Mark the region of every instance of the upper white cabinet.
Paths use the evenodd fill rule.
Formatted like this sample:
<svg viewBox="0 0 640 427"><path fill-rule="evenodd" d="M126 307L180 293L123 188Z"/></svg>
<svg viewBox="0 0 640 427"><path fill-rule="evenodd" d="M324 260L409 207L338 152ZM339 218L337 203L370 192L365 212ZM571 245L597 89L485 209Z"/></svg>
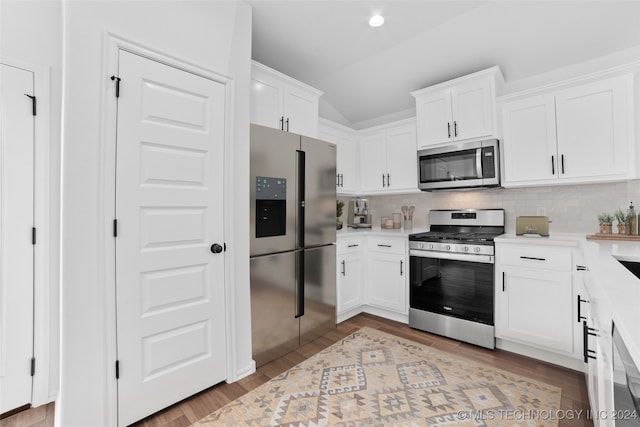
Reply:
<svg viewBox="0 0 640 427"><path fill-rule="evenodd" d="M415 120L411 119L378 127L360 135L360 192L367 193L417 191L417 168Z"/></svg>
<svg viewBox="0 0 640 427"><path fill-rule="evenodd" d="M504 80L498 66L450 81L416 91L411 93L416 99L417 131L417 149L424 148L434 145L456 141L492 138L497 137L498 133L496 114L496 94L504 84Z"/></svg>
<svg viewBox="0 0 640 427"><path fill-rule="evenodd" d="M337 158L336 189L338 194L344 194L348 195L355 194L358 190L358 138L353 130L347 128L324 119L320 119L319 130L319 138L337 145Z"/></svg>
<svg viewBox="0 0 640 427"><path fill-rule="evenodd" d="M318 110L319 98L322 92L252 60L251 83L251 122L269 127L313 137L318 137Z"/></svg>
<svg viewBox="0 0 640 427"><path fill-rule="evenodd" d="M561 183L591 182L630 179L635 175L633 127L633 80L631 75L623 75L546 93L505 101L502 105L504 186L516 186Z"/></svg>

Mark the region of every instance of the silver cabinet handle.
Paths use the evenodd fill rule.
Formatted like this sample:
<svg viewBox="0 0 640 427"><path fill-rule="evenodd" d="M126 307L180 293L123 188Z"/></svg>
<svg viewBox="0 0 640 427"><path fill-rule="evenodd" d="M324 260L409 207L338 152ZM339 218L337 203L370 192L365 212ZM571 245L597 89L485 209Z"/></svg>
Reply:
<svg viewBox="0 0 640 427"><path fill-rule="evenodd" d="M451 138L451 127L450 122L447 122L447 126L448 138Z"/></svg>
<svg viewBox="0 0 640 427"><path fill-rule="evenodd" d="M400 275L403 276L403 260L401 260L400 263Z"/></svg>
<svg viewBox="0 0 640 427"><path fill-rule="evenodd" d="M390 187L390 175L391 174L387 173L387 187Z"/></svg>
<svg viewBox="0 0 640 427"><path fill-rule="evenodd" d="M348 246L349 248L353 247L357 247L360 245L358 244L349 244Z"/></svg>
<svg viewBox="0 0 640 427"><path fill-rule="evenodd" d="M284 130L284 116L281 116L280 121L280 130Z"/></svg>
<svg viewBox="0 0 640 427"><path fill-rule="evenodd" d="M391 245L383 244L379 244L376 246L389 248L393 247Z"/></svg>
<svg viewBox="0 0 640 427"><path fill-rule="evenodd" d="M345 260L343 260L342 263L342 272L341 272L344 277L346 274Z"/></svg>
<svg viewBox="0 0 640 427"><path fill-rule="evenodd" d="M382 177L383 188L384 186L385 188L385 175L383 172Z"/></svg>

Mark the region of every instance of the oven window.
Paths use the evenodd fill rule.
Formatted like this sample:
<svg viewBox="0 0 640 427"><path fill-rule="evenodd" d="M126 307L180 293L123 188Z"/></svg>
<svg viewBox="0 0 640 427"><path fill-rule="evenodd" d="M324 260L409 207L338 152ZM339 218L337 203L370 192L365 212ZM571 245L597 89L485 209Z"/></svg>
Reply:
<svg viewBox="0 0 640 427"><path fill-rule="evenodd" d="M423 183L443 181L452 181L474 179L479 178L476 163L476 148L470 150L466 150L434 155L420 156L420 182Z"/></svg>
<svg viewBox="0 0 640 427"><path fill-rule="evenodd" d="M457 317L490 325L494 325L494 264L489 264L463 261L445 260L411 256L410 261L410 304L411 308Z"/></svg>

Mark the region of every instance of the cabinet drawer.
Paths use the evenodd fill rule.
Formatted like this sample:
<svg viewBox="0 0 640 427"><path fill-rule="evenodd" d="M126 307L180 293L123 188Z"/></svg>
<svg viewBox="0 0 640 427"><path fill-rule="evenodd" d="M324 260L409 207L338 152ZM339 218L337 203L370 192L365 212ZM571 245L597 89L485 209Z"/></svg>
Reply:
<svg viewBox="0 0 640 427"><path fill-rule="evenodd" d="M362 237L349 237L345 238L338 238L336 245L337 246L336 250L337 254L345 254L349 253L358 252L362 250L364 245L363 246L363 241Z"/></svg>
<svg viewBox="0 0 640 427"><path fill-rule="evenodd" d="M572 251L569 249L544 246L527 247L517 246L500 246L497 253L496 262L503 265L561 271L571 271L572 261Z"/></svg>
<svg viewBox="0 0 640 427"><path fill-rule="evenodd" d="M399 239L378 237L369 237L367 240L367 250L370 251L398 254L402 255L405 254L405 248L407 240L403 239Z"/></svg>

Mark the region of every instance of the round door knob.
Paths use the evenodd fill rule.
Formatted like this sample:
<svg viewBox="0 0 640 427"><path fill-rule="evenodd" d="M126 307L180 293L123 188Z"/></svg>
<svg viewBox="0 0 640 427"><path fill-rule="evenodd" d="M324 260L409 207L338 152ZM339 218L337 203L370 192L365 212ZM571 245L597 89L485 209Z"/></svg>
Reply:
<svg viewBox="0 0 640 427"><path fill-rule="evenodd" d="M221 253L223 250L223 246L219 245L221 244L214 243L211 247L211 252L217 254Z"/></svg>

